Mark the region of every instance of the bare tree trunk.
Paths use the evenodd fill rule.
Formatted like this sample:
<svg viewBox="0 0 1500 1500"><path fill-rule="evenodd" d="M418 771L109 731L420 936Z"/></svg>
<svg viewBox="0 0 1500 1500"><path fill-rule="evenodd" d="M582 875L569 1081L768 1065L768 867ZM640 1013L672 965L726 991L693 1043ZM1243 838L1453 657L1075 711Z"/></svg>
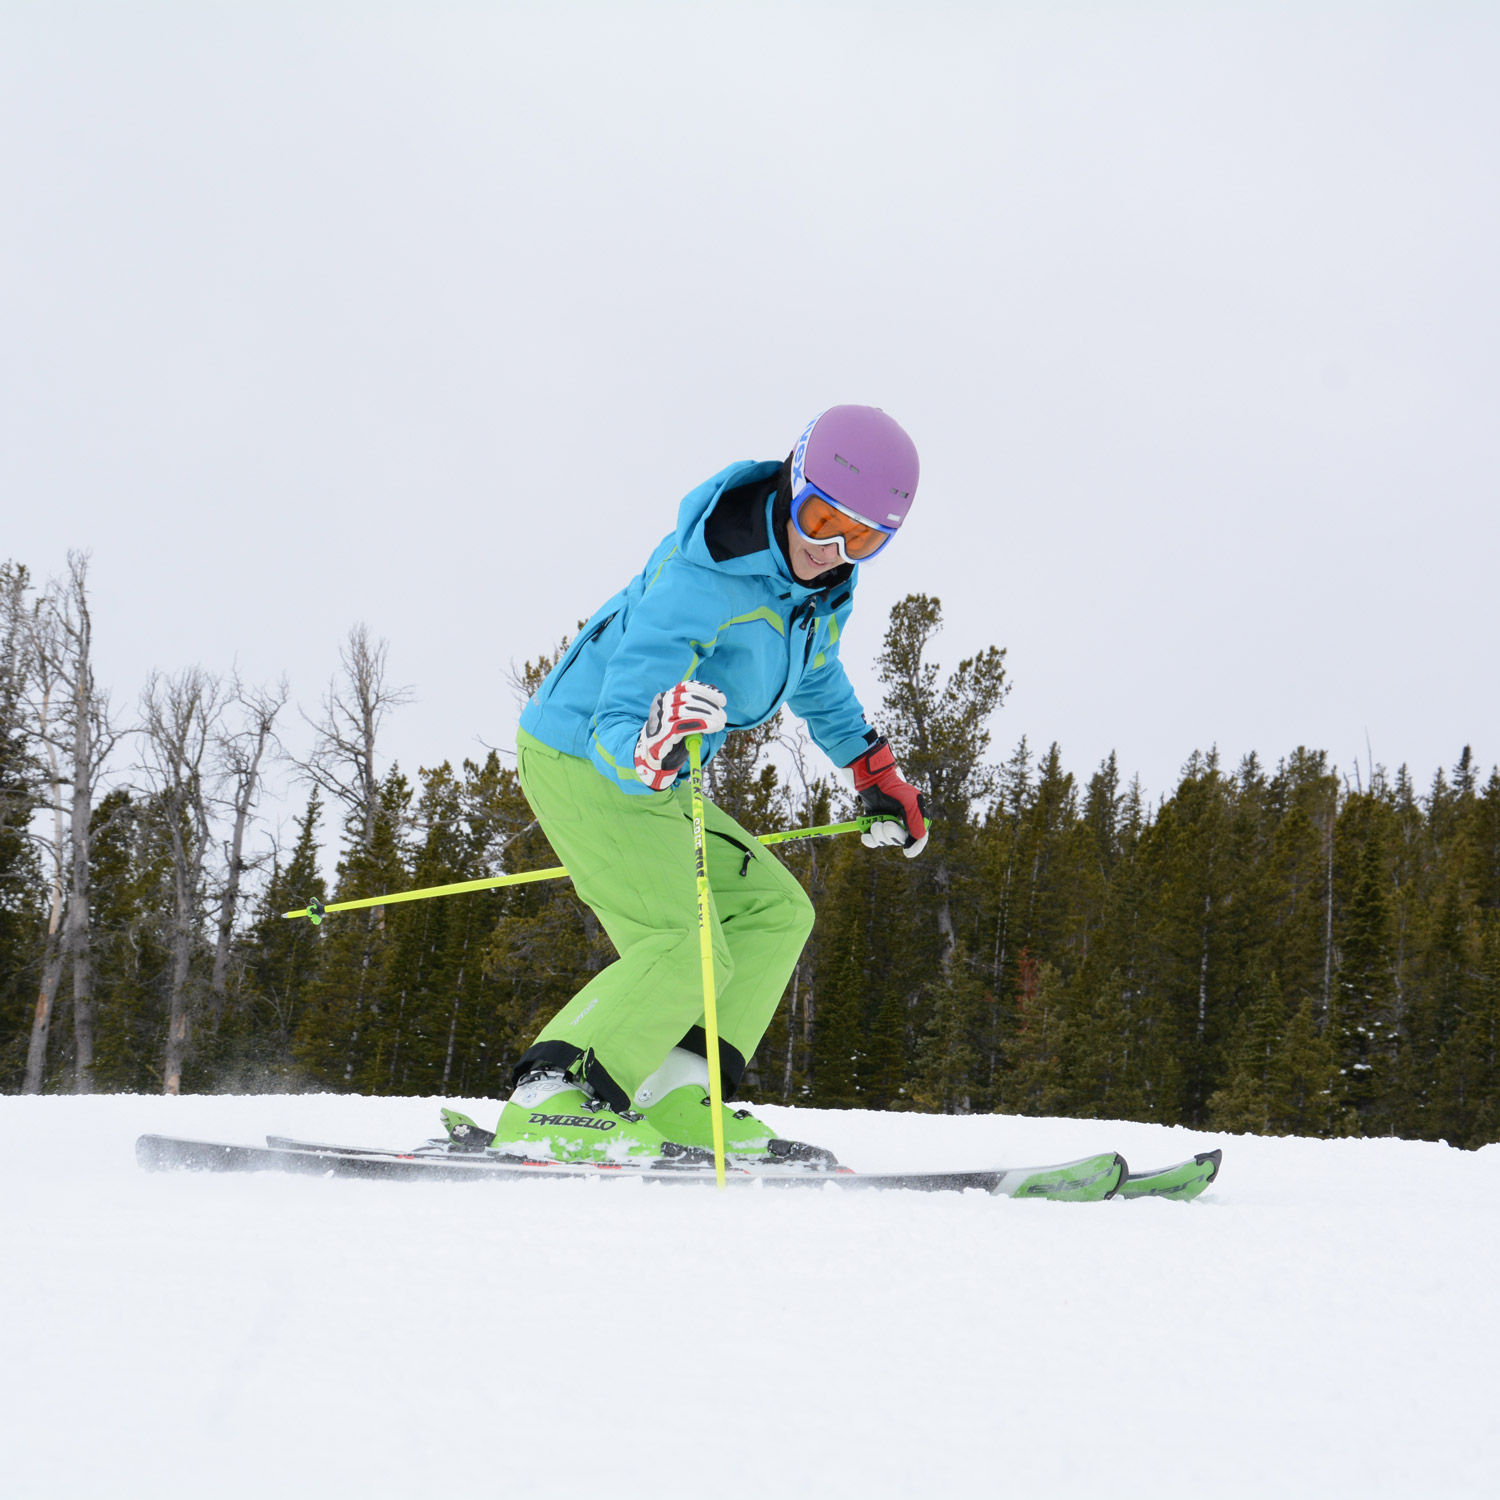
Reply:
<svg viewBox="0 0 1500 1500"><path fill-rule="evenodd" d="M70 552L68 578L60 589L49 590L58 675L70 690L69 716L72 792L69 835L71 884L64 927L64 949L71 967L75 1060L75 1093L91 1093L94 1052L94 982L90 912L93 796L96 778L117 737L108 723L107 695L97 692L92 667L92 620L87 595L88 554Z"/></svg>
<svg viewBox="0 0 1500 1500"><path fill-rule="evenodd" d="M89 911L92 801L94 768L91 707L92 673L88 664L91 629L83 606L82 576L78 576L78 598L83 626L80 632L80 654L74 688L73 788L70 831L71 835L72 887L67 910L67 950L71 959L73 1012L76 1060L75 1093L91 1093L94 1048L93 1011L93 976Z"/></svg>
<svg viewBox="0 0 1500 1500"><path fill-rule="evenodd" d="M785 1103L790 1102L792 1088L795 1038L802 963L800 959L794 968L792 980L792 987L787 1020L787 1042L783 1076L782 1098Z"/></svg>
<svg viewBox="0 0 1500 1500"><path fill-rule="evenodd" d="M379 809L379 782L375 767L377 733L389 709L412 701L409 687L390 688L385 679L388 645L383 639L372 643L366 625L357 622L340 651L343 680L333 679L323 702L323 717L312 725L317 737L310 759L296 763L307 778L346 806L366 847L373 836Z"/></svg>
<svg viewBox="0 0 1500 1500"><path fill-rule="evenodd" d="M212 829L204 780L204 760L218 733L223 706L219 681L195 666L168 680L153 675L142 696L147 763L143 768L150 777L164 818L173 872L174 905L168 1030L163 1069L164 1093L179 1094L189 1039L191 997L190 984L194 940L201 926L204 863Z"/></svg>
<svg viewBox="0 0 1500 1500"><path fill-rule="evenodd" d="M40 988L35 1008L29 1041L25 1078L22 1093L39 1095L43 1089L51 1018L61 977L63 964L62 950L55 927L49 927L47 938Z"/></svg>
<svg viewBox="0 0 1500 1500"><path fill-rule="evenodd" d="M1008 956L1007 943L1010 909L1010 893L1014 859L1014 845L1017 834L1013 829L1007 853L1006 869L1000 897L1000 905L998 915L994 958L992 970L993 977L998 984L1000 972Z"/></svg>
<svg viewBox="0 0 1500 1500"><path fill-rule="evenodd" d="M269 746L274 743L274 723L290 692L284 678L273 693L259 688L247 694L235 682L234 698L248 709L245 727L237 734L220 736L218 747L221 772L232 788L228 804L233 816L232 832L226 852L226 880L221 894L211 984L215 1025L221 1019L226 1001L232 938L243 874L250 868L244 857L245 840L251 814L258 798L262 777L261 765Z"/></svg>
<svg viewBox="0 0 1500 1500"><path fill-rule="evenodd" d="M0 561L0 848L6 861L5 876L11 873L10 860L22 851L36 806L31 757L23 749L32 720L47 721L54 678L35 654L26 601L30 577L24 566ZM61 973L57 937L61 914L61 890L57 856L60 845L60 793L54 768L48 784L56 812L51 866L51 906L39 995L33 1019L23 1091L39 1094L43 1083L51 1015Z"/></svg>
<svg viewBox="0 0 1500 1500"><path fill-rule="evenodd" d="M1205 1036L1207 1001L1207 981L1209 958L1209 919L1211 912L1211 895L1206 892L1204 900L1204 925L1202 929L1199 975L1196 1038L1201 1045Z"/></svg>
<svg viewBox="0 0 1500 1500"><path fill-rule="evenodd" d="M185 888L183 872L178 871L174 883L176 908L171 943L172 963L170 1008L167 1043L164 1062L164 1094L180 1095L182 1072L188 1042L188 983L190 975L193 935L191 918L194 913L193 893Z"/></svg>
<svg viewBox="0 0 1500 1500"><path fill-rule="evenodd" d="M63 845L61 783L56 774L54 752L48 746L49 757L52 761L53 822L51 896L41 984L34 1012L23 1092L40 1095L44 1086L51 1019L63 969L63 947L59 937L63 912L62 859Z"/></svg>
<svg viewBox="0 0 1500 1500"><path fill-rule="evenodd" d="M68 899L62 926L61 960L71 964L76 1058L75 1089L82 1094L90 1091L93 1060L93 976L89 909L92 804L95 784L119 736L110 724L108 694L97 691L92 670L92 623L87 594L88 554L70 552L66 580L53 580L31 613L28 629L29 645L42 696L35 706L40 738L47 750L52 769L55 816L61 802L58 757L70 760L72 794L66 854L58 831L55 861L60 885L64 866L70 867ZM55 724L51 719L54 697L60 708ZM42 1019L50 1026L51 1004Z"/></svg>
<svg viewBox="0 0 1500 1500"><path fill-rule="evenodd" d="M956 948L956 936L951 914L950 889L951 880L946 861L940 859L935 872L934 882L939 894L939 903L937 915L937 929L943 944L942 961L945 974L950 973Z"/></svg>
<svg viewBox="0 0 1500 1500"><path fill-rule="evenodd" d="M1334 837L1337 808L1337 789L1333 792L1334 804L1328 818L1326 838L1326 892L1325 955L1322 1006L1324 1017L1329 1016L1331 1001L1331 981L1333 961L1334 849Z"/></svg>
<svg viewBox="0 0 1500 1500"><path fill-rule="evenodd" d="M34 1011L23 1092L29 1094L41 1094L44 1085L51 1020L63 969L64 950L60 937L64 908L63 891L64 832L63 828L62 779L59 774L57 750L49 735L52 694L55 683L44 662L37 662L38 671L43 674L37 704L37 718L39 738L47 755L53 818L53 833L49 850L51 862L49 916L40 990Z"/></svg>

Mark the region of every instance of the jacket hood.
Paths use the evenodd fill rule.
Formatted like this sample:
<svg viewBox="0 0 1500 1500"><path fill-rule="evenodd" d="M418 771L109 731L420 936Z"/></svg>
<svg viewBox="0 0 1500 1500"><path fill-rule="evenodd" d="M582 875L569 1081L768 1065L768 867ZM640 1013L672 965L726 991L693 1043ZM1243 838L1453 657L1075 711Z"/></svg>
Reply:
<svg viewBox="0 0 1500 1500"><path fill-rule="evenodd" d="M772 577L799 603L843 584L857 582L858 566L844 563L807 584L795 578L782 541L789 512L789 494L783 497L785 461L747 461L732 465L685 496L679 509L676 537L677 552L686 560L703 567L745 575Z"/></svg>

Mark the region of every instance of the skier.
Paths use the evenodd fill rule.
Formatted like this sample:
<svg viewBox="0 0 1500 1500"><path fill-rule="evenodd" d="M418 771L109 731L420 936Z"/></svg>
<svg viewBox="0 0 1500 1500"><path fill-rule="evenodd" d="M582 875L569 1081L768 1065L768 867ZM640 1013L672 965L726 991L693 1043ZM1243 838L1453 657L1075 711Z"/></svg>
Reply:
<svg viewBox="0 0 1500 1500"><path fill-rule="evenodd" d="M876 407L841 404L812 420L785 461L736 462L690 492L680 504L676 529L655 549L641 573L594 614L524 708L517 737L518 777L541 826L620 955L560 1010L521 1058L492 1143L493 1149L565 1160L619 1160L671 1156L712 1144L687 768L687 737L700 734L706 763L730 731L762 724L788 703L837 767L847 767L867 811L891 816L862 837L867 846L899 845L913 858L928 842L922 797L901 775L887 741L870 728L837 655L862 563L878 555L904 522L918 485L918 453L904 429ZM800 886L774 855L711 803L704 808L724 1096L731 1097L782 996L812 925L814 910ZM827 1155L784 1141L747 1111L723 1107L726 1154L738 1160ZM467 1118L444 1112L455 1139L478 1133Z"/></svg>

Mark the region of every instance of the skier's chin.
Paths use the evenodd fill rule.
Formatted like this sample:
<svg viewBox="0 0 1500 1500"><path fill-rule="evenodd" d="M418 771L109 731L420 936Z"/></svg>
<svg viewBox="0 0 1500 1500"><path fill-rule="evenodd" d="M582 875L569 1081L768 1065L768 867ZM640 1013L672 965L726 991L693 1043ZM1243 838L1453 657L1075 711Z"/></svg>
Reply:
<svg viewBox="0 0 1500 1500"><path fill-rule="evenodd" d="M806 583L815 582L826 574L833 571L839 564L837 557L830 562L820 562L811 555L806 548L802 546L799 559L800 565L796 570L800 581Z"/></svg>

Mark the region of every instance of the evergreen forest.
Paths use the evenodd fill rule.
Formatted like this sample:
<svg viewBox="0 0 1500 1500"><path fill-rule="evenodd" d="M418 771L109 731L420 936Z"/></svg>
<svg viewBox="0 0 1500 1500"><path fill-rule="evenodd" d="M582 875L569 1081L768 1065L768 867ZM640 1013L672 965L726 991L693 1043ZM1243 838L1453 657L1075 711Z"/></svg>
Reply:
<svg viewBox="0 0 1500 1500"><path fill-rule="evenodd" d="M1224 765L1214 750L1189 754L1174 790L1153 804L1111 757L1084 776L1066 768L1058 745L995 750L989 737L1007 690L1005 654L995 646L944 669L939 600L912 594L891 611L877 665L885 699L870 714L926 797L934 835L919 860L843 837L788 844L778 851L816 903L818 924L741 1089L741 1099L840 1107L1122 1118L1282 1135L1403 1135L1474 1147L1500 1139L1500 772L1482 773L1467 748L1420 785L1407 769L1340 773L1318 749ZM379 731L407 696L386 680L384 645L352 629L301 761L280 745L289 693L192 668L152 679L125 711L94 681L86 557L71 557L66 576L41 588L15 563L0 570L0 1089L9 1092L346 1092L500 1098L515 1061L547 1018L613 956L607 937L563 880L286 921L287 910L557 864L504 754L406 772L379 757ZM828 823L857 810L799 726L785 718L733 738L707 772L710 796L753 832ZM259 808L271 772L302 789L291 836L271 841ZM555 650L514 671L522 697L547 673Z"/></svg>

